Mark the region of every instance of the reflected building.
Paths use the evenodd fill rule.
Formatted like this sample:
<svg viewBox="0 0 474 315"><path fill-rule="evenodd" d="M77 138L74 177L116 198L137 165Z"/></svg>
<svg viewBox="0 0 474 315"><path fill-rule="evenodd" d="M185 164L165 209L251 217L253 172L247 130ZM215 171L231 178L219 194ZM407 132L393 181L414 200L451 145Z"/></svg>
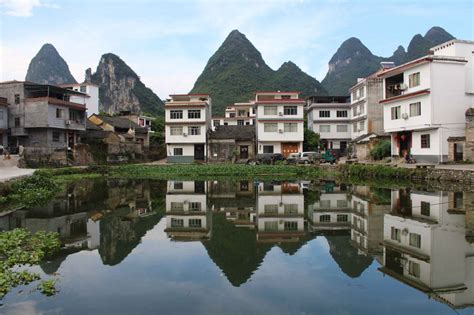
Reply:
<svg viewBox="0 0 474 315"><path fill-rule="evenodd" d="M298 242L300 238L306 235L305 227L304 208L304 195L299 183L293 182L259 182L257 188L257 240L260 242Z"/></svg>
<svg viewBox="0 0 474 315"><path fill-rule="evenodd" d="M453 308L460 308L474 305L474 246L466 240L466 213L458 209L453 211L454 194L445 192L431 192L403 189L392 192L391 205L391 212L385 215L384 222L384 247L382 272L408 285ZM455 208L461 208L461 203L457 203Z"/></svg>
<svg viewBox="0 0 474 315"><path fill-rule="evenodd" d="M171 240L182 241L190 241L207 239L211 238L211 232L212 214L207 205L207 190L205 181L167 181L166 206L166 227L165 231Z"/></svg>
<svg viewBox="0 0 474 315"><path fill-rule="evenodd" d="M208 181L208 193L210 206L213 212L224 212L226 219L234 223L235 227L242 227L254 229L256 225L256 187L252 180L243 180L239 181Z"/></svg>

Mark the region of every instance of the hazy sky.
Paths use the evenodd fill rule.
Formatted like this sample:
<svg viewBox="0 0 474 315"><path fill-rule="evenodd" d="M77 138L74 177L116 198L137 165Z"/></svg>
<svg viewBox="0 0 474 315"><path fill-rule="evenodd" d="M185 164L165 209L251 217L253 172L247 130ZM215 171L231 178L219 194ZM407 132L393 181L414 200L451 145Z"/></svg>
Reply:
<svg viewBox="0 0 474 315"><path fill-rule="evenodd" d="M111 52L119 55L162 99L171 93L189 92L208 60L232 29L239 29L256 46L269 66L276 70L284 61L291 60L312 76L322 81L327 70L327 63L342 42L349 37L358 37L375 55L390 56L400 43L406 48L412 36L418 33L424 34L431 26L441 26L457 38L473 40L474 36L474 5L472 0L462 1L349 1L337 0L327 1L291 0L257 1L234 1L200 0L194 1L102 0L88 1L48 0L0 0L0 80L24 80L29 62L44 43L52 43L66 61L76 79L82 82L84 70L90 66L94 71L103 53Z"/></svg>

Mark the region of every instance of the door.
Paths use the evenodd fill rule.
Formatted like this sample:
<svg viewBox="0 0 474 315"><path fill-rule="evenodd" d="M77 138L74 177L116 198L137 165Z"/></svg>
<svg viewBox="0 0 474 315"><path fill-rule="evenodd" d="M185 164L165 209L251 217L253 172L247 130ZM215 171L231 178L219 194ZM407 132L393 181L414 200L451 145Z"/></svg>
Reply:
<svg viewBox="0 0 474 315"><path fill-rule="evenodd" d="M248 159L248 146L240 146L240 159Z"/></svg>
<svg viewBox="0 0 474 315"><path fill-rule="evenodd" d="M347 142L345 141L341 141L340 144L340 149L341 155L345 155L346 154L347 146Z"/></svg>
<svg viewBox="0 0 474 315"><path fill-rule="evenodd" d="M194 160L204 160L204 144L194 144Z"/></svg>
<svg viewBox="0 0 474 315"><path fill-rule="evenodd" d="M298 143L282 143L282 154L286 159L290 153L298 153Z"/></svg>
<svg viewBox="0 0 474 315"><path fill-rule="evenodd" d="M457 143L455 143L454 146L454 161L463 161L463 144Z"/></svg>

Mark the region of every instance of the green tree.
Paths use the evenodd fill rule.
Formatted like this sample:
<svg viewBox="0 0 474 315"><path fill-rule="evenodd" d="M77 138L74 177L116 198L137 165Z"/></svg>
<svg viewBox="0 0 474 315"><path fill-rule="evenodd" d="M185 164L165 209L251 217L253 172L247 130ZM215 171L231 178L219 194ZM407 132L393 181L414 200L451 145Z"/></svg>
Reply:
<svg viewBox="0 0 474 315"><path fill-rule="evenodd" d="M320 135L307 128L305 128L304 133L304 138L303 147L304 151L316 151L319 147L320 139Z"/></svg>

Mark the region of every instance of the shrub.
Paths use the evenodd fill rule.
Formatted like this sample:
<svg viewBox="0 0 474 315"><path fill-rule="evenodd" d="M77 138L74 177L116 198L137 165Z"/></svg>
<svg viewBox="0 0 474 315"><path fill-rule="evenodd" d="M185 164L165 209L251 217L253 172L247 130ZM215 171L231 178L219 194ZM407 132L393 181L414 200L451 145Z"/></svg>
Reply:
<svg viewBox="0 0 474 315"><path fill-rule="evenodd" d="M386 140L378 142L375 146L374 146L370 152L371 157L375 160L380 160L386 157L392 156L391 155L391 142L387 140Z"/></svg>

